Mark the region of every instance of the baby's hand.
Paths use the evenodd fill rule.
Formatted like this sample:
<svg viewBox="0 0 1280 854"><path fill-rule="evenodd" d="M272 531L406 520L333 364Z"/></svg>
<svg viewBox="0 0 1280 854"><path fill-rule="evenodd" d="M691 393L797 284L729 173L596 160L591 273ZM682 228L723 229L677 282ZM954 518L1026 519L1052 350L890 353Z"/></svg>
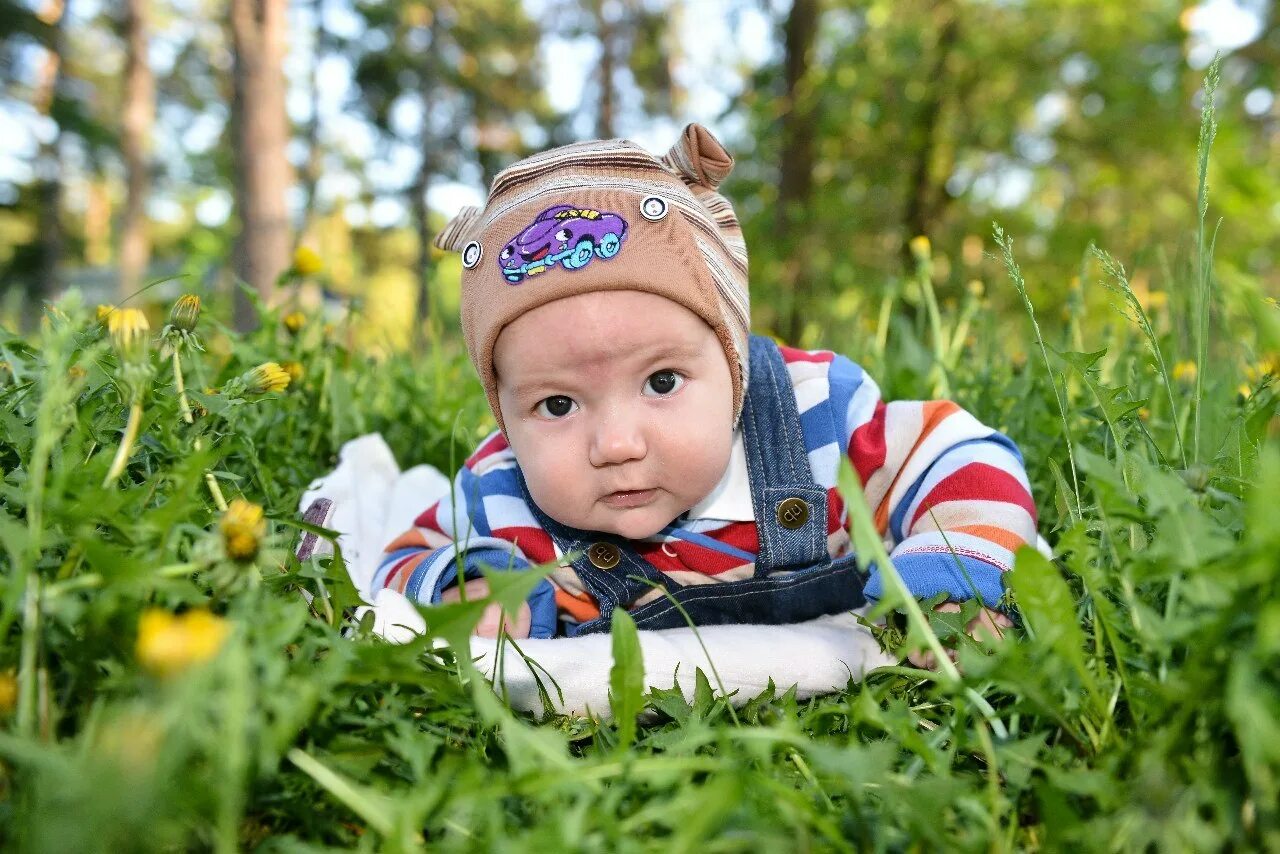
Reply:
<svg viewBox="0 0 1280 854"><path fill-rule="evenodd" d="M1013 624L1008 617L1001 613L985 607L970 621L966 628L968 635L976 640L1003 639L1005 629L1011 628ZM908 656L908 661L915 666L927 669L934 669L936 662L933 652L929 650L920 650ZM935 612L960 612L961 604L952 602L944 602L935 607ZM955 650L948 650L948 657L954 662L956 658Z"/></svg>
<svg viewBox="0 0 1280 854"><path fill-rule="evenodd" d="M487 607L481 619L474 629L474 634L479 637L496 638L503 629L512 638L528 638L531 624L531 612L527 603L522 603L514 618L505 614L496 602ZM468 601L486 598L490 593L486 579L481 578L467 581L465 586ZM441 593L441 603L455 603L461 601L461 596L457 587L450 587Z"/></svg>

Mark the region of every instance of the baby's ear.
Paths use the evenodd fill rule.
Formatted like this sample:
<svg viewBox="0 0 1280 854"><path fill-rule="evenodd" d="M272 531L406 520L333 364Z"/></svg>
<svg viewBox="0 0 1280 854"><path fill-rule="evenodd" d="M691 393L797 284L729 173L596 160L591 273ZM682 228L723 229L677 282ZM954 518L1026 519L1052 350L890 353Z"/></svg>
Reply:
<svg viewBox="0 0 1280 854"><path fill-rule="evenodd" d="M690 123L684 130L679 141L661 159L668 168L686 180L715 190L731 171L734 163L733 158L709 130L697 123Z"/></svg>
<svg viewBox="0 0 1280 854"><path fill-rule="evenodd" d="M465 244L478 236L473 233L482 213L480 208L472 206L465 206L459 212L444 228L436 237L434 243L437 248L448 251L460 252Z"/></svg>

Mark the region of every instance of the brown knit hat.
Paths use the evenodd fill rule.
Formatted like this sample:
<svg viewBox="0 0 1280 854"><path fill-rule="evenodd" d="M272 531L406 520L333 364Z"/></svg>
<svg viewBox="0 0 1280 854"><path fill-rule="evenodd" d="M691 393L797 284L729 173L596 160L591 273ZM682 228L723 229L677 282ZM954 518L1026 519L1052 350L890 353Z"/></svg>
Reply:
<svg viewBox="0 0 1280 854"><path fill-rule="evenodd" d="M492 353L501 330L520 315L546 303L581 293L610 290L638 290L667 298L696 313L715 331L727 355L733 383L735 423L741 411L747 378L750 315L745 242L732 205L715 190L732 169L733 159L706 128L691 123L667 154L657 158L628 140L591 141L555 148L518 162L495 176L485 208L465 207L436 238L437 247L463 253L461 316L465 342L499 424L505 431L498 402Z"/></svg>

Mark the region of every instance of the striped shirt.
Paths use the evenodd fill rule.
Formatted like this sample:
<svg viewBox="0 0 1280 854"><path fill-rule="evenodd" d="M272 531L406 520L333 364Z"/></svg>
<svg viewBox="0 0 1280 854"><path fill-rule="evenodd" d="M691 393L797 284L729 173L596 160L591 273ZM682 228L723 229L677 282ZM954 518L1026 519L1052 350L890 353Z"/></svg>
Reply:
<svg viewBox="0 0 1280 854"><path fill-rule="evenodd" d="M849 517L836 484L842 457L847 457L861 479L876 524L899 575L917 598L943 593L956 602L978 597L994 606L1003 596L1002 573L1011 568L1016 548L1036 541L1036 510L1017 445L950 401L882 401L877 384L856 363L836 353L779 347L791 380L814 481L828 491L828 551L836 558L850 551ZM556 561L562 557L549 534L539 526L520 488L516 458L500 432L485 438L457 475L451 493L425 509L410 528L387 546L369 593L388 586L421 603L439 602L440 593L457 579L459 555L465 555L465 577L478 574L478 564L515 569ZM638 555L680 585L726 582L751 577L759 548L743 440L739 429L726 472L712 493L656 535L631 544ZM535 636L554 633L556 619L583 622L598 616L599 610L572 568L559 565L531 601ZM883 595L883 580L873 567L864 592L873 600ZM630 605L634 607L661 593L653 591Z"/></svg>

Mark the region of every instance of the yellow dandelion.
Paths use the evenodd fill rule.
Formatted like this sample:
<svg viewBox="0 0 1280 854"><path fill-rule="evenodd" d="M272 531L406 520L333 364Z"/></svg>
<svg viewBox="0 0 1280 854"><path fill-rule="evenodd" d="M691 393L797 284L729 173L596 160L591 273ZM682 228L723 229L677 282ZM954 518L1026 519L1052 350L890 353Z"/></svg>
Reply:
<svg viewBox="0 0 1280 854"><path fill-rule="evenodd" d="M258 553L266 528L262 507L240 497L231 501L219 524L225 552L229 558L242 562L251 561Z"/></svg>
<svg viewBox="0 0 1280 854"><path fill-rule="evenodd" d="M1247 400L1253 395L1253 389L1248 383L1242 383L1237 387L1237 392L1241 399Z"/></svg>
<svg viewBox="0 0 1280 854"><path fill-rule="evenodd" d="M204 609L196 609L176 616L162 609L150 608L140 617L135 654L140 664L148 671L163 677L173 676L193 666L211 660L221 648L230 630L229 622Z"/></svg>
<svg viewBox="0 0 1280 854"><path fill-rule="evenodd" d="M145 351L148 341L149 323L142 311L132 308L121 308L111 313L108 319L108 330L117 351L122 357L136 357Z"/></svg>
<svg viewBox="0 0 1280 854"><path fill-rule="evenodd" d="M87 370L79 365L73 365L67 370L68 378L74 383L83 380L87 375Z"/></svg>
<svg viewBox="0 0 1280 854"><path fill-rule="evenodd" d="M305 246L299 246L295 251L293 257L293 270L301 276L311 276L323 270L323 263L319 255L313 250Z"/></svg>
<svg viewBox="0 0 1280 854"><path fill-rule="evenodd" d="M305 326L307 318L303 312L295 311L286 315L281 319L284 326L290 333L295 335Z"/></svg>
<svg viewBox="0 0 1280 854"><path fill-rule="evenodd" d="M1256 364L1247 366L1245 370L1247 379L1251 382L1256 382L1265 377L1280 374L1280 357L1272 355L1263 357Z"/></svg>
<svg viewBox="0 0 1280 854"><path fill-rule="evenodd" d="M177 300L171 310L169 320L170 325L185 332L193 331L200 315L201 303L199 296L192 294L185 294Z"/></svg>
<svg viewBox="0 0 1280 854"><path fill-rule="evenodd" d="M294 361L290 361L281 363L281 367L289 376L291 383L294 384L300 383L304 375L304 369L301 363Z"/></svg>
<svg viewBox="0 0 1280 854"><path fill-rule="evenodd" d="M13 669L0 673L0 716L9 714L16 708L18 693L18 683Z"/></svg>
<svg viewBox="0 0 1280 854"><path fill-rule="evenodd" d="M1159 289L1148 293L1145 301L1144 308L1148 310L1158 311L1163 309L1167 306L1168 300L1168 293Z"/></svg>
<svg viewBox="0 0 1280 854"><path fill-rule="evenodd" d="M95 318L98 323L104 323L115 310L115 306L110 304L100 304L96 306L95 313Z"/></svg>
<svg viewBox="0 0 1280 854"><path fill-rule="evenodd" d="M290 375L275 362L266 362L256 367L244 375L247 394L262 394L283 391L290 384Z"/></svg>
<svg viewBox="0 0 1280 854"><path fill-rule="evenodd" d="M1191 360L1183 360L1175 364L1172 371L1172 377L1175 381L1182 382L1191 383L1195 381L1197 374L1197 366L1195 362Z"/></svg>
<svg viewBox="0 0 1280 854"><path fill-rule="evenodd" d="M975 279L968 282L966 286L967 292L972 296L979 299L983 297L985 293L985 284L980 280Z"/></svg>
<svg viewBox="0 0 1280 854"><path fill-rule="evenodd" d="M1150 418L1150 411L1146 406L1140 407L1137 413L1141 421L1148 421Z"/></svg>
<svg viewBox="0 0 1280 854"><path fill-rule="evenodd" d="M931 255L931 246L930 239L924 235L919 235L909 240L909 247L912 254L917 260L922 261L928 260Z"/></svg>

